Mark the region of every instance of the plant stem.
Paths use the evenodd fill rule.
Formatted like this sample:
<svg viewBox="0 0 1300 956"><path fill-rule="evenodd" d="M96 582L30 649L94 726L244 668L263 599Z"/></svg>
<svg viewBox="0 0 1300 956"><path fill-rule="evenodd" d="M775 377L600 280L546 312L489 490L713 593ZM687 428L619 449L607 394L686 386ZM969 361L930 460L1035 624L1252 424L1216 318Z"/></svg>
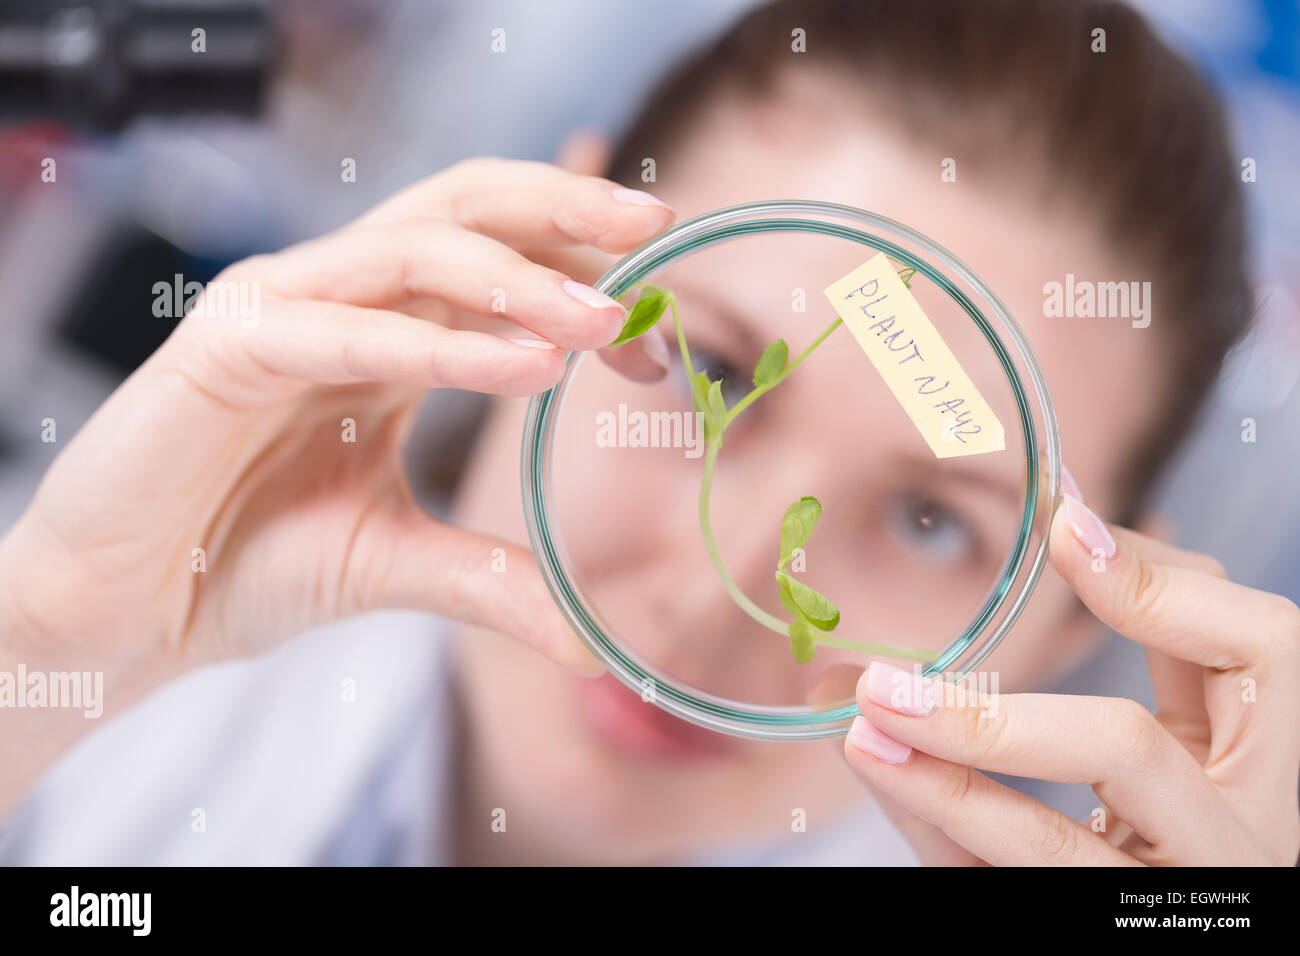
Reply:
<svg viewBox="0 0 1300 956"><path fill-rule="evenodd" d="M668 299L673 318L679 350L688 379L694 375L694 371L689 349L680 317L677 302L675 295L669 292Z"/></svg>
<svg viewBox="0 0 1300 956"><path fill-rule="evenodd" d="M840 326L844 320L837 317L794 361L789 363L772 382L754 388L727 412L721 429L707 441L698 505L701 534L712 564L725 590L740 609L761 625L785 637L790 635L789 624L763 609L744 593L729 575L718 548L711 525L710 506L712 484L722 440L722 430L759 397L778 385ZM860 653L928 662L934 659L934 653L927 650L907 648L852 640L820 632L814 639L814 643ZM675 295L669 290L661 290L666 293L672 314L679 351L689 383L695 373ZM650 284L638 281L634 286Z"/></svg>
<svg viewBox="0 0 1300 956"><path fill-rule="evenodd" d="M759 624L783 636L789 637L789 624L765 611L744 593L729 575L721 556L711 527L710 506L711 488L720 447L717 442L709 442L706 447L699 501L699 518L702 536L713 566L725 589L737 605ZM928 650L907 648L854 640L823 632L814 636L814 643L860 653L928 662L934 659L934 653Z"/></svg>
<svg viewBox="0 0 1300 956"><path fill-rule="evenodd" d="M842 324L843 320L837 317L813 342L770 383L755 387L729 410L724 423L729 425L735 418L759 397L778 385L814 351L837 328Z"/></svg>
<svg viewBox="0 0 1300 956"><path fill-rule="evenodd" d="M860 641L839 637L829 633L822 633L814 636L814 642L818 644L866 654L913 660L928 663L936 658L936 652L926 649L915 649Z"/></svg>
<svg viewBox="0 0 1300 956"><path fill-rule="evenodd" d="M703 539L714 567L725 589L739 607L760 624L784 636L788 636L788 625L777 617L763 610L739 588L731 578L722 559L712 531L709 512L711 488L720 445L715 441L707 442L699 499L699 520Z"/></svg>

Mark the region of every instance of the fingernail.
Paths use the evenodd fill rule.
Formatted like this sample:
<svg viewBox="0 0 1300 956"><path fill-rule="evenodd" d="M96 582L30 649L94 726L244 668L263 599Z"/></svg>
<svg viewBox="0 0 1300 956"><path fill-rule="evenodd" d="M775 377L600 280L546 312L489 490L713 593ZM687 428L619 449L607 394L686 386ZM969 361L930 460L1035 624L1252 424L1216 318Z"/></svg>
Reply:
<svg viewBox="0 0 1300 956"><path fill-rule="evenodd" d="M617 201L630 204L643 206L656 205L672 210L670 206L648 192L619 187L612 191L613 198Z"/></svg>
<svg viewBox="0 0 1300 956"><path fill-rule="evenodd" d="M1062 463L1061 488L1063 493L1072 496L1081 502L1085 500L1080 490L1074 477L1068 468Z"/></svg>
<svg viewBox="0 0 1300 956"><path fill-rule="evenodd" d="M646 354L653 361L665 369L669 369L669 352L663 337L658 330L652 328L649 332L645 333L642 337Z"/></svg>
<svg viewBox="0 0 1300 956"><path fill-rule="evenodd" d="M522 347L543 350L554 350L556 346L552 343L546 340L538 338L510 338L511 342Z"/></svg>
<svg viewBox="0 0 1300 956"><path fill-rule="evenodd" d="M855 718L848 734L850 744L885 763L897 765L906 762L912 753L912 748L880 732L860 716Z"/></svg>
<svg viewBox="0 0 1300 956"><path fill-rule="evenodd" d="M567 278L562 285L563 290L574 299L594 309L608 309L615 308L625 312L624 308L619 302L591 287Z"/></svg>
<svg viewBox="0 0 1300 956"><path fill-rule="evenodd" d="M937 704L938 688L930 681L913 672L878 661L873 661L868 668L866 683L866 696L873 702L901 714L912 716L924 716L932 712Z"/></svg>
<svg viewBox="0 0 1300 956"><path fill-rule="evenodd" d="M1117 550L1116 541L1104 522L1090 509L1074 496L1067 494L1063 498L1066 521L1077 540L1091 555L1100 552L1101 556L1107 559L1113 558Z"/></svg>

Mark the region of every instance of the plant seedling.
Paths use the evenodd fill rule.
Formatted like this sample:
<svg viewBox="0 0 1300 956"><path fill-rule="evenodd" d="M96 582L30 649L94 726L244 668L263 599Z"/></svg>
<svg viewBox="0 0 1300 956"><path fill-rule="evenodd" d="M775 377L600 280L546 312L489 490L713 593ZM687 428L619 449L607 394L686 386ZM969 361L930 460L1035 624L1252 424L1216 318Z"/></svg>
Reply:
<svg viewBox="0 0 1300 956"><path fill-rule="evenodd" d="M670 290L644 281L633 285L642 289L613 345L619 345L649 331L671 310L680 355L689 385L692 403L703 422L705 451L699 499L699 522L703 540L715 570L729 596L739 608L764 627L788 637L795 661L805 663L812 661L817 643L861 653L929 662L935 658L931 651L857 641L832 635L841 618L835 604L786 570L795 551L805 546L821 516L823 507L815 496L802 497L788 508L781 521L780 548L775 575L781 602L793 619L786 622L762 609L735 584L724 565L711 528L710 501L712 483L726 428L759 398L779 385L844 322L838 317L791 362L789 345L781 338L767 346L757 362L752 377L753 388L728 409L722 393L722 379L710 380L706 371L695 371L675 294Z"/></svg>

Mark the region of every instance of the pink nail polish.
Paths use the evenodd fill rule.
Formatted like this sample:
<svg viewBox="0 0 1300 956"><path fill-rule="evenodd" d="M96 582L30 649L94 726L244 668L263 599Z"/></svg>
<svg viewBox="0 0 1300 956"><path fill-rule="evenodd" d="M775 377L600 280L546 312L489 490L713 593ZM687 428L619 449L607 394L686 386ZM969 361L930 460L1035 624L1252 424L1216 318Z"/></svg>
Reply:
<svg viewBox="0 0 1300 956"><path fill-rule="evenodd" d="M538 338L513 338L509 340L514 344L526 348L542 350L554 350L556 345L546 340Z"/></svg>
<svg viewBox="0 0 1300 956"><path fill-rule="evenodd" d="M873 702L901 714L912 716L926 716L935 709L938 699L938 688L931 682L910 671L878 661L873 661L869 666L866 681L866 696Z"/></svg>
<svg viewBox="0 0 1300 956"><path fill-rule="evenodd" d="M1063 505L1066 521L1076 539L1091 554L1099 553L1105 559L1113 558L1117 551L1116 541L1104 522L1091 510L1078 499L1068 494L1063 497Z"/></svg>
<svg viewBox="0 0 1300 956"><path fill-rule="evenodd" d="M885 763L897 765L906 762L912 754L912 748L884 734L875 728L860 716L854 719L848 735L850 743L858 749Z"/></svg>
<svg viewBox="0 0 1300 956"><path fill-rule="evenodd" d="M672 209L667 204L648 192L619 187L612 191L613 198L617 201L630 204L644 206L657 205L668 209Z"/></svg>
<svg viewBox="0 0 1300 956"><path fill-rule="evenodd" d="M1082 502L1085 500L1080 490L1074 477L1068 468L1062 463L1061 476L1061 489L1063 494L1070 495Z"/></svg>
<svg viewBox="0 0 1300 956"><path fill-rule="evenodd" d="M562 285L563 290L571 297L589 307L596 309L618 309L624 312L626 311L621 303L591 287L567 278Z"/></svg>

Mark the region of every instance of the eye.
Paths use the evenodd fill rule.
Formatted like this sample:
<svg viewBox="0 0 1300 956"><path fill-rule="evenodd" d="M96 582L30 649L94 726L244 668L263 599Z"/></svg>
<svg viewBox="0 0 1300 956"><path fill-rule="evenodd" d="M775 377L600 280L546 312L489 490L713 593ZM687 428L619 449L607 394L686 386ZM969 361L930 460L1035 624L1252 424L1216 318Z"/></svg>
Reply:
<svg viewBox="0 0 1300 956"><path fill-rule="evenodd" d="M722 395L729 408L747 394L751 386L750 375L739 368L736 364L707 348L691 342L690 349L692 363L696 371L705 371L710 380L722 379ZM679 359L676 366L679 381L683 390L689 395L689 390L681 364Z"/></svg>
<svg viewBox="0 0 1300 956"><path fill-rule="evenodd" d="M889 529L904 547L915 552L925 559L937 564L954 565L969 559L976 551L976 535L964 519L935 501L922 495L908 494L895 498L888 507L886 522Z"/></svg>

